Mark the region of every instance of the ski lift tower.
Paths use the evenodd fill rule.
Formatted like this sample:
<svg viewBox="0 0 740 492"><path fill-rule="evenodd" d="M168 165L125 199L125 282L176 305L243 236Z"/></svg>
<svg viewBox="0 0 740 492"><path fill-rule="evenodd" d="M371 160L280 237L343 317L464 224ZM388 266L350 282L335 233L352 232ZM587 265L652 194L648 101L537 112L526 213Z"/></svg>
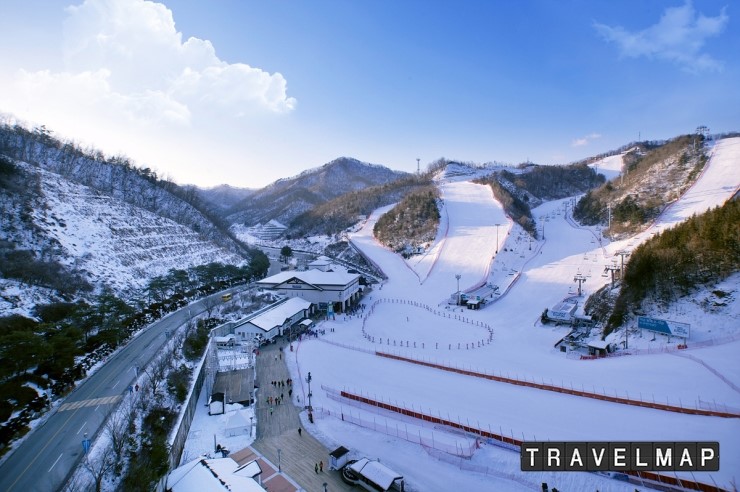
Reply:
<svg viewBox="0 0 740 492"><path fill-rule="evenodd" d="M578 283L578 296L580 297L582 294L582 284L586 282L586 277L584 277L582 273L578 272L575 276L573 281Z"/></svg>
<svg viewBox="0 0 740 492"><path fill-rule="evenodd" d="M620 267L616 265L616 259L615 259L612 265L606 265L604 271L605 277L607 273L611 273L611 286L613 289L615 282L615 272L620 272Z"/></svg>

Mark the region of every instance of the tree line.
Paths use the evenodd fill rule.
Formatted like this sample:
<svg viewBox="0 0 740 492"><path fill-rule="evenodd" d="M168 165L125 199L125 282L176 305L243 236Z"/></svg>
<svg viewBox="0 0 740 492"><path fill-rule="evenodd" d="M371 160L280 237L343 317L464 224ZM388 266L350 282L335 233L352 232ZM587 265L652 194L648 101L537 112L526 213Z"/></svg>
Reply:
<svg viewBox="0 0 740 492"><path fill-rule="evenodd" d="M698 216L694 215L683 223L660 233L642 244L633 251L625 268L623 284L604 333L606 335L623 324L627 317L640 308L644 300L649 298L660 303L667 304L689 294L697 287L711 285L726 278L740 269L740 200L733 198L723 205Z"/></svg>
<svg viewBox="0 0 740 492"><path fill-rule="evenodd" d="M298 238L313 235L333 235L354 225L360 216L368 216L373 210L398 201L404 196L413 190L432 185L431 177L428 173L420 176L416 175L410 175L386 184L370 187L357 191L347 193L307 211L296 217L290 224L286 234L288 238Z"/></svg>
<svg viewBox="0 0 740 492"><path fill-rule="evenodd" d="M433 241L436 235L440 220L440 214L438 208L439 193L436 186L431 185L415 189L407 194L398 204L379 218L374 227L375 237L383 244L395 251L407 255L423 244Z"/></svg>
<svg viewBox="0 0 740 492"><path fill-rule="evenodd" d="M230 286L265 277L269 266L269 260L264 253L254 254L250 263L241 267L216 263L194 267L187 270L171 270L168 274L153 278L146 290L146 298L127 302L117 297L110 291L105 290L90 301L58 302L37 306L32 314L33 318L17 315L0 317L0 437L0 446L27 431L27 424L36 412L40 411L50 403L49 397L28 386L30 382L55 397L67 393L77 379L83 378L88 368L127 341L134 333L162 316L187 304L190 300L204 296ZM14 412L20 412L16 418L9 419Z"/></svg>
<svg viewBox="0 0 740 492"><path fill-rule="evenodd" d="M618 179L614 179L587 193L577 203L573 212L574 218L584 225L609 224L609 206L611 206L611 234L628 234L636 232L659 215L670 201L676 198L693 183L708 159L703 150L703 135L684 135L656 146L634 149L623 157L623 175Z"/></svg>
<svg viewBox="0 0 740 492"><path fill-rule="evenodd" d="M126 155L106 156L102 151L92 148L85 148L72 141L66 141L55 138L50 130L43 126L29 129L19 124L0 123L0 155L39 166L112 197L168 218L194 230L204 237L229 250L247 256L246 248L230 231L228 225L212 207L202 199L195 188L179 186L170 179L160 176L149 167L138 167Z"/></svg>

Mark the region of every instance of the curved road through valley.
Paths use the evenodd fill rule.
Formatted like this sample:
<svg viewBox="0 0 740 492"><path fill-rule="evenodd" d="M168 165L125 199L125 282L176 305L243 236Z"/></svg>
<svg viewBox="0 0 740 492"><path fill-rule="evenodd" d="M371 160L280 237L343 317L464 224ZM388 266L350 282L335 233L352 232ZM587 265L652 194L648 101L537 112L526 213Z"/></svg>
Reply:
<svg viewBox="0 0 740 492"><path fill-rule="evenodd" d="M44 423L30 433L25 440L0 466L0 491L44 492L61 490L70 471L77 465L83 454L82 442L86 433L91 440L100 430L103 423L110 412L130 385L134 384L136 367L144 368L165 342L166 332L174 330L186 322L191 315L195 316L205 311L204 298L181 309L152 324L127 345L117 352L101 367L74 390L52 413ZM210 296L220 299L221 292Z"/></svg>

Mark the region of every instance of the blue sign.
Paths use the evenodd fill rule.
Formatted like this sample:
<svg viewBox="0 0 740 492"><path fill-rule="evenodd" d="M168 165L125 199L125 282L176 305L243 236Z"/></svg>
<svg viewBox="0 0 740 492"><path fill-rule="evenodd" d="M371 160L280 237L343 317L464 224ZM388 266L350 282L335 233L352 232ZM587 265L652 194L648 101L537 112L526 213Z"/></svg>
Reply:
<svg viewBox="0 0 740 492"><path fill-rule="evenodd" d="M670 336L674 336L684 338L689 338L690 326L689 324L654 318L640 316L638 319L638 328L644 329Z"/></svg>
<svg viewBox="0 0 740 492"><path fill-rule="evenodd" d="M91 442L90 439L84 439L82 442L83 450L86 455L89 450Z"/></svg>

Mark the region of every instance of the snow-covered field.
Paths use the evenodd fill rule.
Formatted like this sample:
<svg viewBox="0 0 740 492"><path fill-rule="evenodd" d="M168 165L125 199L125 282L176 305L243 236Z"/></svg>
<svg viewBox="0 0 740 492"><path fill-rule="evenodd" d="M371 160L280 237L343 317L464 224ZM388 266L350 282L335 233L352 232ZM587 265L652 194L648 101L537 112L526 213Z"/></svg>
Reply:
<svg viewBox="0 0 740 492"><path fill-rule="evenodd" d="M576 227L567 217L572 198L547 203L533 211L547 239L533 243L505 215L487 187L460 180L440 183L444 205L441 234L424 258L407 262L375 242L371 228L384 209L376 211L359 231L351 235L352 241L383 269L390 279L364 297L365 309L354 316L324 322L325 336L303 341L289 363L296 382L310 370L313 376L313 406L322 408L312 429L328 443L349 446L357 456L378 457L404 475L411 490L531 490L544 481L560 490L635 490L631 486L593 474L560 473L544 476L519 472L518 453L485 443L469 460L437 459L411 439L422 440L429 447L464 446L471 438L442 428L417 429L419 422L362 408L331 397L331 389L348 391L513 437L527 440L718 441L722 444L720 472L683 474L677 476L730 488L740 476L740 422L736 419L696 416L623 405L506 384L374 356L371 351L378 350L454 366L606 394L691 407L717 407L740 411L739 317L737 275L722 287L732 294L726 304L706 313L697 303L686 303L656 316L692 323L689 350L647 354L645 348L665 349L665 340L630 335L630 346L639 348L634 355L597 360L575 360L553 348L570 329L539 324L541 312L575 291L574 276L579 273L586 277L584 298L610 281L600 275L618 251L633 248L656 232L722 203L736 192L739 184L740 138L719 141L701 178L646 231L632 238L614 243L599 242L597 229ZM495 302L480 311L456 311L445 303L457 290L457 274L461 291L487 282L499 286L501 294ZM345 413L379 430L371 431L340 419ZM721 343L693 349L692 341L715 339ZM599 166L612 171L618 170L616 156ZM388 437L402 427L406 438ZM485 343L489 325L493 332L492 343ZM435 436L430 446L428 432Z"/></svg>

